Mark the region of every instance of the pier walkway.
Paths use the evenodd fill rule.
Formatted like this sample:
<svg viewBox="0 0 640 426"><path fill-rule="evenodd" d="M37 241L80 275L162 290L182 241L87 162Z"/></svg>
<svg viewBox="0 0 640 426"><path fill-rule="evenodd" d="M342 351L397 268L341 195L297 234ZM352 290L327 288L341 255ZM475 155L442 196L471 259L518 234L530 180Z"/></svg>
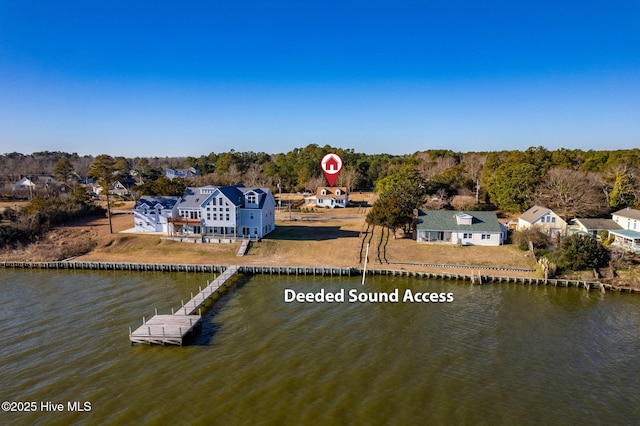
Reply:
<svg viewBox="0 0 640 426"><path fill-rule="evenodd" d="M231 278L239 272L239 266L229 266L226 270L206 287L203 289L177 311L174 315L194 315L205 303L215 293Z"/></svg>
<svg viewBox="0 0 640 426"><path fill-rule="evenodd" d="M182 346L186 338L201 326L201 315L196 314L214 294L219 294L220 288L224 286L231 278L237 274L239 270L239 266L229 266L225 271L197 294L177 311L169 315L156 315L149 320L143 319L143 323L139 328L134 331L130 332L130 340L132 344L137 343L143 344L178 345Z"/></svg>

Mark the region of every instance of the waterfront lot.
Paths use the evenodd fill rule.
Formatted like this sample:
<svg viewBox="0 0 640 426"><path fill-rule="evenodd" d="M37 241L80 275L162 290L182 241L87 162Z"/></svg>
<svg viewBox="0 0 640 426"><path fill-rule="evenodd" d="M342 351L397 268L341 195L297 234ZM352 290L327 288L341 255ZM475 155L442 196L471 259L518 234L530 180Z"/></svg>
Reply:
<svg viewBox="0 0 640 426"><path fill-rule="evenodd" d="M535 264L527 254L510 245L495 247L436 245L418 244L411 239L390 237L388 241L379 228L374 231L372 239L364 219L366 210L361 207L342 210L317 209L305 213L284 211L277 214L277 229L259 242L253 242L249 251L243 258L235 256L240 244L200 244L162 240L160 235L139 235L120 232L131 228L133 219L130 214L114 214L113 219L114 234L110 234L106 217L85 222L70 223L53 231L37 244L21 251L2 254L2 260L27 260L31 261L60 260L65 247L86 246L90 241L94 248L88 253L80 256L75 260L116 262L183 263L232 264L280 266L295 266L362 267L367 243L370 239L369 268L401 269L442 272L444 268L423 266L417 264L452 264L500 267L534 268ZM531 276L535 273L499 271L490 271L491 275ZM468 269L449 269L445 272L458 273L469 273ZM378 244L382 236L384 241L379 251L382 264L378 258ZM124 212L127 206L120 206L118 210Z"/></svg>

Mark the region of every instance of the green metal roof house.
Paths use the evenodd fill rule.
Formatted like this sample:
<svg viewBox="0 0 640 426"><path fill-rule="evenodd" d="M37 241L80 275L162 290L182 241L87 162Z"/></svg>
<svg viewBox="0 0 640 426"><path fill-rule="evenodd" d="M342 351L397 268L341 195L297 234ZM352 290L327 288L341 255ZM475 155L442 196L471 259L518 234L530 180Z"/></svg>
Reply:
<svg viewBox="0 0 640 426"><path fill-rule="evenodd" d="M416 241L423 243L447 243L465 245L499 246L503 244L507 237L507 228L498 221L495 212L477 211L461 211L429 210L425 211L419 210L416 219Z"/></svg>

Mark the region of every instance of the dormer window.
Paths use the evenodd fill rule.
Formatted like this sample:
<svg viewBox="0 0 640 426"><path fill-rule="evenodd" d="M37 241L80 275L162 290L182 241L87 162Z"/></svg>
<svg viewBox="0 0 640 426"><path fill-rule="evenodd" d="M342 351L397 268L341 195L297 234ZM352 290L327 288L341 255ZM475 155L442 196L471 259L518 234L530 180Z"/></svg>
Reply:
<svg viewBox="0 0 640 426"><path fill-rule="evenodd" d="M455 215L457 225L472 225L473 216L470 215L465 213L459 213Z"/></svg>
<svg viewBox="0 0 640 426"><path fill-rule="evenodd" d="M321 194L323 195L327 195L327 191L326 189L322 189Z"/></svg>
<svg viewBox="0 0 640 426"><path fill-rule="evenodd" d="M255 194L250 194L248 195L247 196L247 203L252 204L257 204L257 198Z"/></svg>
<svg viewBox="0 0 640 426"><path fill-rule="evenodd" d="M339 189L336 190L336 195L339 196L342 194L342 191Z"/></svg>

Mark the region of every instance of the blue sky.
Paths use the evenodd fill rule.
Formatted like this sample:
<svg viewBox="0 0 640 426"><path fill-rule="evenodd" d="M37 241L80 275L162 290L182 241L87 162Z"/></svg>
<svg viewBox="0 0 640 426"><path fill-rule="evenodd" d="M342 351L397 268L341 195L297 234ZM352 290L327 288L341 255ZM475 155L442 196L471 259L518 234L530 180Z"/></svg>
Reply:
<svg viewBox="0 0 640 426"><path fill-rule="evenodd" d="M518 149L541 145L549 148L618 149L640 147L640 1L415 1L199 1L57 2L0 0L0 152L60 151L129 156L193 156L230 150L278 153L313 143L354 149L359 152L402 154L429 149L467 151Z"/></svg>

